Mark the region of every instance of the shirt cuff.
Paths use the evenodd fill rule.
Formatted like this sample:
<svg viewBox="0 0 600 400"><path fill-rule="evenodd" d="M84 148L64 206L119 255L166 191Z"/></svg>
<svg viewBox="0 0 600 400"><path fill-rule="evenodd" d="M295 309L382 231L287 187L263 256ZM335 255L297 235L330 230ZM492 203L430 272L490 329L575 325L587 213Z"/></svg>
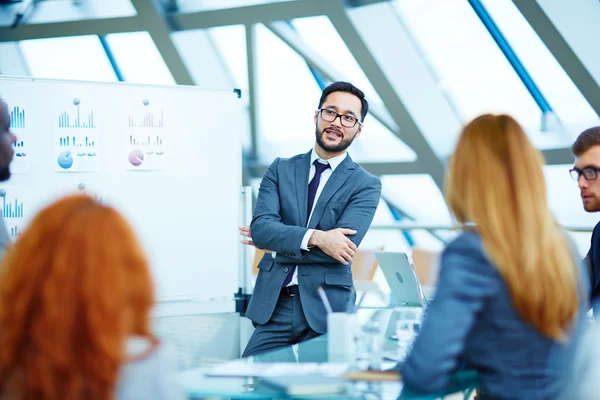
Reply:
<svg viewBox="0 0 600 400"><path fill-rule="evenodd" d="M275 251L272 251L271 255L273 259L275 259L277 254Z"/></svg>
<svg viewBox="0 0 600 400"><path fill-rule="evenodd" d="M308 229L303 238L301 245L301 249L309 252L308 243L315 229Z"/></svg>

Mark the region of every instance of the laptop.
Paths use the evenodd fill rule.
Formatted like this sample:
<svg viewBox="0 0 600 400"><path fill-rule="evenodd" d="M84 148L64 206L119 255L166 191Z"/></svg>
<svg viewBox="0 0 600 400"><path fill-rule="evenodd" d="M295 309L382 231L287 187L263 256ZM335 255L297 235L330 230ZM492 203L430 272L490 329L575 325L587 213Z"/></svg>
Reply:
<svg viewBox="0 0 600 400"><path fill-rule="evenodd" d="M407 253L399 252L375 251L375 256L389 286L394 303L392 304L398 306L404 305L411 306L420 306L425 308L427 305L427 300L423 293L416 271L412 267L406 254Z"/></svg>
<svg viewBox="0 0 600 400"><path fill-rule="evenodd" d="M393 301L392 306L409 306L422 307L425 311L427 307L427 299L423 292L416 272L412 267L406 254L407 253L399 252L375 251L376 258L390 288ZM385 339L382 351L383 358L401 363L405 360L398 353L395 332L398 316L396 312L392 312L389 317L389 321L385 330Z"/></svg>

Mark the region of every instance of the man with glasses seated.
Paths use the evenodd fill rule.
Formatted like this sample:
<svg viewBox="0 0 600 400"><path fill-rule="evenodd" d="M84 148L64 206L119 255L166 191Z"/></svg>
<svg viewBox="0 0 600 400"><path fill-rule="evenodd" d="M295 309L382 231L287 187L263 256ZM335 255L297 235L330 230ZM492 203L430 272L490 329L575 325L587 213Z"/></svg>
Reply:
<svg viewBox="0 0 600 400"><path fill-rule="evenodd" d="M356 249L370 226L380 199L381 181L353 162L346 150L361 133L368 106L364 93L348 82L335 82L324 89L314 116L316 143L311 151L288 159L278 158L267 169L261 183L251 225L240 229L240 233L250 239L242 242L267 251L259 263L257 280L246 314L256 328L245 349L243 356L255 355L298 343L327 333L327 313L317 289L323 287L333 312L345 311L355 300L351 268L351 263Z"/></svg>
<svg viewBox="0 0 600 400"><path fill-rule="evenodd" d="M571 177L578 182L580 193L585 211L590 212L595 212L600 211L600 179L598 179L598 174L600 170L600 125L586 130L579 135L572 147L572 151L576 157L575 163L574 167L570 170ZM600 223L598 223L593 230L590 249L585 259L590 274L591 292L591 303L594 307L594 313L596 318L600 317Z"/></svg>

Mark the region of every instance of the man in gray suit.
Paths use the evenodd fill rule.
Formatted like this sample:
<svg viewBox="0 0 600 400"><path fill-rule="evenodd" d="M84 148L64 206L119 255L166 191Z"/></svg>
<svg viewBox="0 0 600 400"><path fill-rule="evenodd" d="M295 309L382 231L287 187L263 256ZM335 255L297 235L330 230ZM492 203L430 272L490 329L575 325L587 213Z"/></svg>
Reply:
<svg viewBox="0 0 600 400"><path fill-rule="evenodd" d="M314 116L316 131L316 142L312 151L286 159L277 158L269 167L262 180L250 229L240 228L242 234L252 239L243 242L268 251L258 265L259 271L254 291L246 313L256 328L242 356L249 356L297 343L327 333L326 310L318 294L317 288L322 286L334 311L344 311L355 302L351 269L352 257L370 225L379 202L381 190L381 181L353 162L346 150L353 140L361 134L363 122L368 110L368 104L362 91L347 82L336 82L324 89Z"/></svg>
<svg viewBox="0 0 600 400"><path fill-rule="evenodd" d="M10 178L11 174L9 166L13 158L14 152L13 145L16 141L16 137L11 133L10 129L11 121L7 105L0 97L0 182L6 181ZM1 213L0 216L0 257L4 256L5 249L10 242L10 240Z"/></svg>

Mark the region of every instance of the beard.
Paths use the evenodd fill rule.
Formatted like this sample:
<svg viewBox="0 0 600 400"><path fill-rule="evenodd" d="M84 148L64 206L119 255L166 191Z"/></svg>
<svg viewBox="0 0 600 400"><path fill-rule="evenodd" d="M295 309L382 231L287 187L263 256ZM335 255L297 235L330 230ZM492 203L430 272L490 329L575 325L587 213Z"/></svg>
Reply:
<svg viewBox="0 0 600 400"><path fill-rule="evenodd" d="M356 134L350 138L344 140L343 135L341 140L338 144L332 145L326 144L323 138L324 135L327 130L333 131L335 132L336 130L328 128L322 131L316 126L315 130L316 140L317 144L324 150L328 152L334 153L341 152L347 149L353 141L356 135Z"/></svg>
<svg viewBox="0 0 600 400"><path fill-rule="evenodd" d="M0 182L6 181L10 179L11 175L10 168L7 166L8 167L0 168Z"/></svg>

